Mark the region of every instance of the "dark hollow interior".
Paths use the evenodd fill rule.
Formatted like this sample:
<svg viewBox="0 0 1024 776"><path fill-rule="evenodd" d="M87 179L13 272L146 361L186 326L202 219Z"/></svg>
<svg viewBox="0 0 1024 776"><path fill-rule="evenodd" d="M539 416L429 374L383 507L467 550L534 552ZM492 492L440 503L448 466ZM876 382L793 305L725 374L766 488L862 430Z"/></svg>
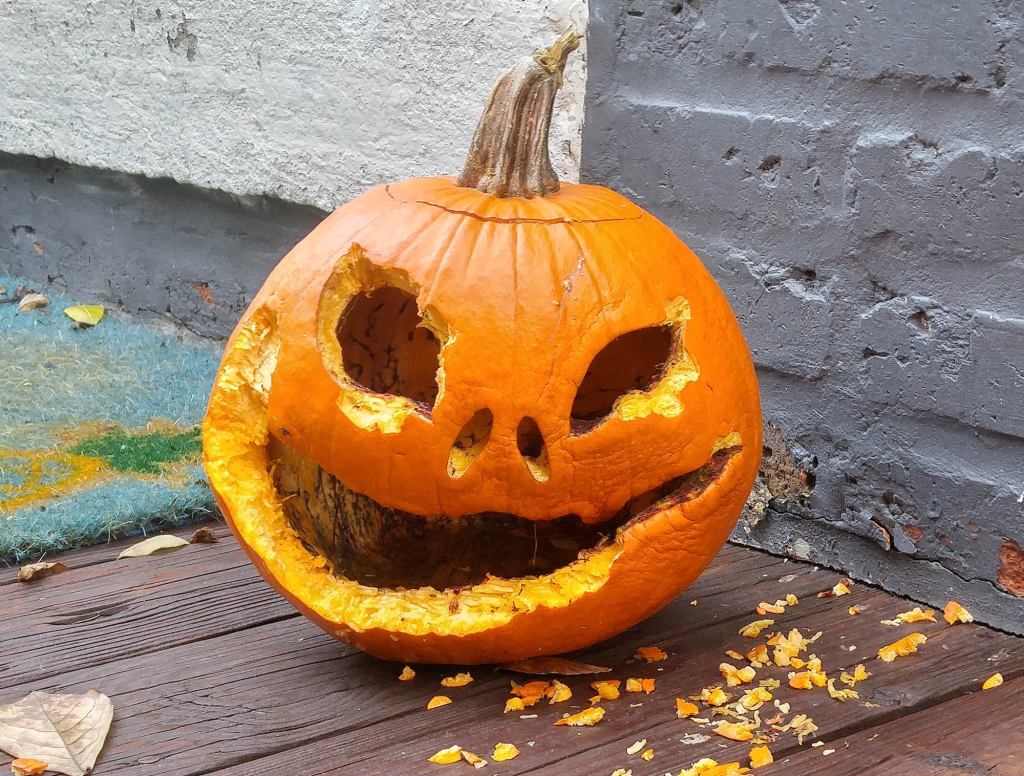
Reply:
<svg viewBox="0 0 1024 776"><path fill-rule="evenodd" d="M302 458L275 439L271 443L272 471L285 513L308 549L329 559L335 574L370 586L395 589L430 587L441 590L474 585L492 576L508 579L543 575L607 545L620 526L674 503L696 497L719 475L736 448L716 453L704 467L669 481L631 500L622 509L598 524L587 524L574 514L547 521L533 521L509 513L487 512L454 518L441 516L425 517L390 508L352 490L318 466Z"/></svg>
<svg viewBox="0 0 1024 776"><path fill-rule="evenodd" d="M673 329L669 326L658 326L640 329L621 335L610 342L594 357L576 393L571 412L574 433L580 433L590 429L611 412L617 399L628 392L649 389L660 379L673 351Z"/></svg>
<svg viewBox="0 0 1024 776"><path fill-rule="evenodd" d="M383 286L368 293L356 295L349 304L339 321L336 332L341 347L344 370L351 379L371 392L404 396L429 409L434 405L438 391L437 374L441 344L430 330L422 326L415 297L407 292L393 286Z"/></svg>

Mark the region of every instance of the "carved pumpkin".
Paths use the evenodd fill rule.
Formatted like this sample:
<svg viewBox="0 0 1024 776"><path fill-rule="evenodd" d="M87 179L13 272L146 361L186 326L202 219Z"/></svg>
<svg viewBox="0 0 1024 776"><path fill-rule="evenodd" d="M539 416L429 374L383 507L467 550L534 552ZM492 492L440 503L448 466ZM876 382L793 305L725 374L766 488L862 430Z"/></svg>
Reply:
<svg viewBox="0 0 1024 776"><path fill-rule="evenodd" d="M225 517L265 578L327 632L382 658L414 662L496 662L581 648L620 632L658 610L692 582L724 543L751 488L762 450L758 392L749 352L726 299L695 255L658 220L615 192L598 186L559 184L548 159L547 136L554 93L577 36L569 34L507 73L494 89L460 178L423 178L377 187L337 210L291 251L268 278L228 344L203 429L207 471Z"/></svg>

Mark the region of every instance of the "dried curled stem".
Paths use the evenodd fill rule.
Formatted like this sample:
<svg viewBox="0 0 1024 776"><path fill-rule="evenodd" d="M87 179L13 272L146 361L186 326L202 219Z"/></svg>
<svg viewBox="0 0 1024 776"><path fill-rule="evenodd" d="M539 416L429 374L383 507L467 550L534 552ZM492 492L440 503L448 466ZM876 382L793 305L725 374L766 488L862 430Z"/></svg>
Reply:
<svg viewBox="0 0 1024 776"><path fill-rule="evenodd" d="M563 80L563 71L569 54L577 48L583 36L570 29L564 33L548 48L536 52L516 65L500 78L492 91L477 127L464 168L457 184L499 197L532 197L549 195L559 190L559 180L550 162L548 142L554 97Z"/></svg>

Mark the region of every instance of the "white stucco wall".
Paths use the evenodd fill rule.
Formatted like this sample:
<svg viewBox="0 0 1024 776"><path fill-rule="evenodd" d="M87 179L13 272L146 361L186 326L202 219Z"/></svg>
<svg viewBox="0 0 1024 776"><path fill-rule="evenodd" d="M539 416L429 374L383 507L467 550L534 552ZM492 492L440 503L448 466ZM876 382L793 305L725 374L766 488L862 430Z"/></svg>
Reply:
<svg viewBox="0 0 1024 776"><path fill-rule="evenodd" d="M126 0L0 0L0 151L57 157L74 163L174 179L243 195L269 194L330 209L378 182L417 175L458 173L484 99L501 71L531 50L550 43L572 21L581 32L586 24L585 0L349 0L289 0L283 1L197 0L180 4ZM573 55L553 126L552 149L554 165L565 179L577 178L585 80L585 50Z"/></svg>

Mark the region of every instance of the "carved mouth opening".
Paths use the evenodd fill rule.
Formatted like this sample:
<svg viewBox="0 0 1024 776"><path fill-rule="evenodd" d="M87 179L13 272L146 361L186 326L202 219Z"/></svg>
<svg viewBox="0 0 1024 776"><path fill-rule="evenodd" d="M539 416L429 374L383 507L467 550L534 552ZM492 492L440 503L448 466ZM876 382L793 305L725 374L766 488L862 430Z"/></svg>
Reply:
<svg viewBox="0 0 1024 776"><path fill-rule="evenodd" d="M457 517L421 516L383 505L346 487L341 481L279 441L271 440L268 449L275 484L285 514L307 550L328 560L335 575L372 587L402 590L428 587L438 590L456 590L494 578L511 579L542 576L608 547L621 528L652 517L672 506L699 496L721 473L739 447L719 450L700 469L671 479L634 498L604 520L588 524L573 514L537 522L511 513L487 512Z"/></svg>

